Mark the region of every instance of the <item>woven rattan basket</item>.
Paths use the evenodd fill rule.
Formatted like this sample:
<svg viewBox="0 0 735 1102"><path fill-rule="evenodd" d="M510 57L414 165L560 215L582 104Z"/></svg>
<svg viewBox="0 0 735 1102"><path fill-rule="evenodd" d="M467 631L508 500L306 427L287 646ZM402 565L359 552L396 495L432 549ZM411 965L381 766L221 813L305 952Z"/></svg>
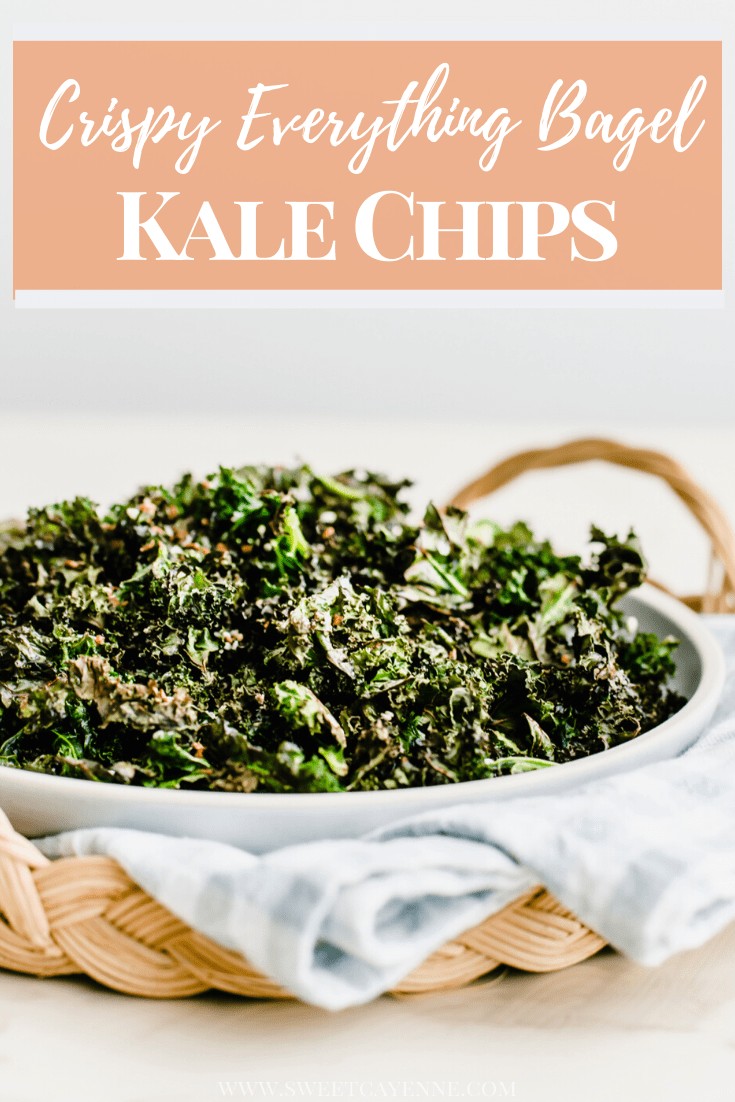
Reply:
<svg viewBox="0 0 735 1102"><path fill-rule="evenodd" d="M18 834L0 811L0 967L41 977L84 973L107 987L133 995L163 998L188 996L213 988L249 997L282 998L290 995L252 967L244 957L219 946L183 923L134 884L115 861L106 857L71 857L49 862L30 841ZM539 887L438 950L401 982L395 993L415 993L460 987L505 964L536 973L562 969L593 955L605 942ZM652 474L666 482L699 522L711 541L712 560L707 590L702 596L682 598L692 609L724 613L735 609L735 537L721 508L676 462L662 454L600 439L585 439L546 449L533 450L509 457L458 492L452 502L464 508L527 471L598 459Z"/></svg>

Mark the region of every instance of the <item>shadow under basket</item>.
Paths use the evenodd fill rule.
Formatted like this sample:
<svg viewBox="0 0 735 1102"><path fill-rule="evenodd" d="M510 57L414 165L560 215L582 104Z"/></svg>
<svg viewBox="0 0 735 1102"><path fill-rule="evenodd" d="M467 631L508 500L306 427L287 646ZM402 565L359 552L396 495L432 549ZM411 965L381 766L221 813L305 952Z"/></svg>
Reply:
<svg viewBox="0 0 735 1102"><path fill-rule="evenodd" d="M256 998L290 998L289 993L251 966L241 954L223 948L185 924L136 885L113 859L101 856L69 857L50 862L31 841L18 834L0 811L0 967L40 977L83 974L116 991L145 997L178 998L213 989ZM437 950L393 989L394 994L414 994L462 987L504 965L532 972L549 972L572 966L599 951L606 944L540 886ZM692 608L710 613L735 610L735 537L721 508L676 462L662 454L596 438L515 454L460 490L451 502L464 508L527 471L598 459L661 477L687 506L709 536L713 560L706 594L682 599Z"/></svg>

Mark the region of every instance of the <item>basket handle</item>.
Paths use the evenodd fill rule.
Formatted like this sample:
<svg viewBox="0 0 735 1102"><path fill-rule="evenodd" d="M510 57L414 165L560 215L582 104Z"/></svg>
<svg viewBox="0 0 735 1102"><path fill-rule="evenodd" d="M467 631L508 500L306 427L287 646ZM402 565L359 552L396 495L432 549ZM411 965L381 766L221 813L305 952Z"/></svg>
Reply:
<svg viewBox="0 0 735 1102"><path fill-rule="evenodd" d="M556 446L528 450L511 455L460 489L449 504L466 510L471 503L487 496L526 472L590 461L602 461L647 473L664 481L685 505L707 535L711 547L710 566L706 591L701 595L681 597L682 601L697 611L724 613L735 609L735 534L725 512L713 497L695 481L681 465L664 453L631 446L603 438L581 438Z"/></svg>

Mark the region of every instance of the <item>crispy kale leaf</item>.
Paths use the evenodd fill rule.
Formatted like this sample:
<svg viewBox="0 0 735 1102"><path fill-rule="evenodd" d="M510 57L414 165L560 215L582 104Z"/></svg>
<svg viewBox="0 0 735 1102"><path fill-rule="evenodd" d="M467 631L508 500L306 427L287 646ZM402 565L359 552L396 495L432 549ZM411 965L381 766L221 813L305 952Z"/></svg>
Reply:
<svg viewBox="0 0 735 1102"><path fill-rule="evenodd" d="M635 632L616 607L619 597L642 582L646 566L634 534L620 541L593 528L591 557L560 556L520 523L506 531L452 509L428 508L421 524L411 523L400 492L407 486L361 471L325 478L306 467L222 469L200 482L187 475L172 488L149 487L105 512L84 497L30 511L25 524L0 530L0 764L123 784L245 791L334 791L442 784L546 767L616 746L663 721L683 703L668 687L675 641Z"/></svg>

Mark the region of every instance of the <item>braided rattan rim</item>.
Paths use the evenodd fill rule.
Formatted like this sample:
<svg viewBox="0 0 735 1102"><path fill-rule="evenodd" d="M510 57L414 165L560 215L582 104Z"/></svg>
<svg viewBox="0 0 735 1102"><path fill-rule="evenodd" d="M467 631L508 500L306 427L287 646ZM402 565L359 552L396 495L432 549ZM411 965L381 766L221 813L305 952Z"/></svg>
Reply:
<svg viewBox="0 0 735 1102"><path fill-rule="evenodd" d="M32 842L17 833L0 810L0 967L45 978L83 973L115 991L146 997L167 998L190 996L212 988L254 998L288 998L290 994L255 969L243 956L224 948L189 927L137 886L114 860L104 856L70 857L50 862ZM538 973L566 968L596 953L606 944L540 886L435 952L393 990L397 995L458 988L504 965ZM702 597L686 598L691 607L725 612L735 605L735 537L721 508L678 464L662 453L630 447L607 440L587 439L511 456L460 490L452 502L464 508L526 471L597 459L644 471L662 478L688 507L711 539L713 555L723 575Z"/></svg>
<svg viewBox="0 0 735 1102"><path fill-rule="evenodd" d="M224 948L187 926L135 884L114 860L105 856L69 857L50 862L32 842L17 834L0 811L0 967L41 977L84 973L105 986L127 994L158 998L175 998L197 994L211 988L255 998L288 998L290 994L258 971L241 955ZM538 887L433 954L395 988L395 993L416 993L463 986L503 964L540 972L567 967L597 952L605 943L557 903L546 891Z"/></svg>

